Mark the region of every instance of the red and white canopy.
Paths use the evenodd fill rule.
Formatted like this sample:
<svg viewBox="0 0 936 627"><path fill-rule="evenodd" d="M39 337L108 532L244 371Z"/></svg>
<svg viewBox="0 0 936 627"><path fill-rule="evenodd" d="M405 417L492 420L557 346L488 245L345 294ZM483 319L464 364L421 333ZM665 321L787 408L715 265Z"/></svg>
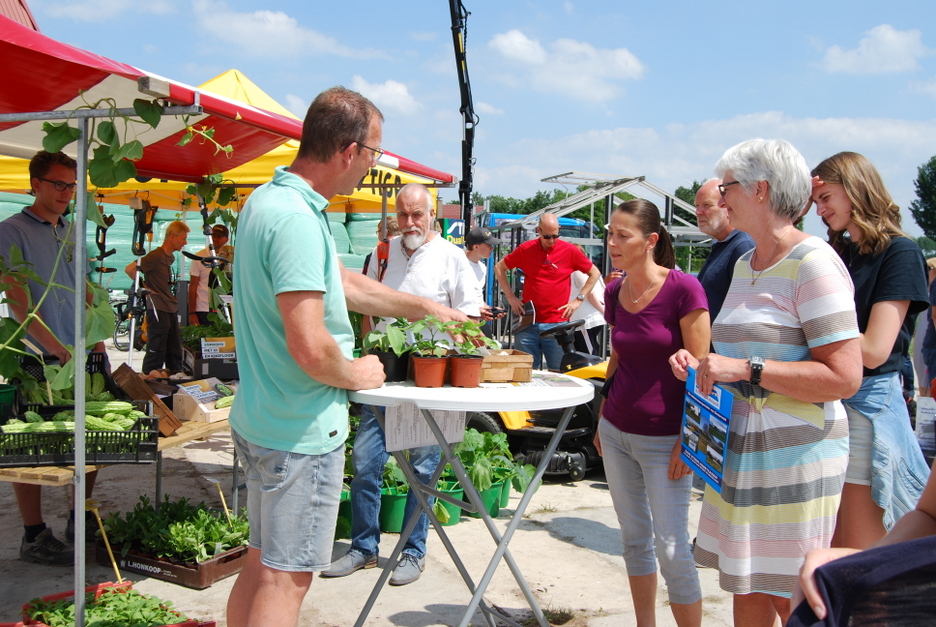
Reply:
<svg viewBox="0 0 936 627"><path fill-rule="evenodd" d="M175 146L186 131L181 116L164 116L157 128L147 130L136 137L145 145L144 158L135 165L140 176L182 181L200 181L204 175L224 172L248 162L291 139L301 138L301 122L294 119L167 79L51 39L4 16L0 17L0 113L67 111L107 98L113 99L119 108L131 107L135 98L149 98L138 91L137 80L144 77L165 81L169 86L168 103L175 105L201 104L205 114L190 117L189 122L216 129L215 137L221 144L231 144L234 150L230 158L222 153L216 154L213 146L194 141L184 147ZM41 121L0 123L0 154L28 159L40 149L43 135ZM446 183L454 182L453 176L387 152L387 165L403 171Z"/></svg>

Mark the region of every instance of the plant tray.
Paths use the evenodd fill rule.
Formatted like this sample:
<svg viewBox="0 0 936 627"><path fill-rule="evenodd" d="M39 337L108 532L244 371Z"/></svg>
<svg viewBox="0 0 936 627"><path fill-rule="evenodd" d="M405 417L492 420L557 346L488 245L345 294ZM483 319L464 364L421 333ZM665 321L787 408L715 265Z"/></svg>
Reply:
<svg viewBox="0 0 936 627"><path fill-rule="evenodd" d="M125 590L130 590L133 584L130 580L119 583L108 582L85 587L86 594L94 593L95 600L98 599L105 589L114 588ZM183 622L162 626L165 627L216 627L216 621L208 621L188 620ZM16 623L15 625L23 626L48 627L45 623L33 620L27 617L31 607L30 602L23 605L23 611L24 623ZM57 601L67 599L74 597L74 590L40 597L44 601Z"/></svg>
<svg viewBox="0 0 936 627"><path fill-rule="evenodd" d="M157 419L150 415L138 419L135 425L128 431L99 431L85 430L85 443L86 464L135 464L150 463L156 460L159 433ZM28 433L0 434L0 467L41 466L52 466L75 465L75 433ZM143 401L134 401L135 408L152 415L151 403ZM55 412L47 412L48 406L28 406L44 417L52 417Z"/></svg>
<svg viewBox="0 0 936 627"><path fill-rule="evenodd" d="M148 556L141 555L132 551L121 557L117 555L118 565L121 570L140 574L186 587L199 590L207 588L217 581L239 572L246 562L247 546L240 546L222 553L209 560L196 565L178 564ZM109 566L111 562L103 541L99 540L96 546L96 559L98 564Z"/></svg>
<svg viewBox="0 0 936 627"><path fill-rule="evenodd" d="M532 369L533 359L532 355L518 350L499 350L506 355L498 354L486 355L483 360L481 382L529 382L532 378Z"/></svg>

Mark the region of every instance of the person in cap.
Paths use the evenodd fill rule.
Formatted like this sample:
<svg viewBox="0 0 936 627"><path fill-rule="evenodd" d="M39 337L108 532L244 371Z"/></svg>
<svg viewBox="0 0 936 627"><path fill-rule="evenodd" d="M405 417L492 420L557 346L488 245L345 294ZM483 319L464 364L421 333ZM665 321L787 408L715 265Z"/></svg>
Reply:
<svg viewBox="0 0 936 627"><path fill-rule="evenodd" d="M490 306L486 304L484 295L488 273L485 261L492 255L495 246L499 245L503 242L492 234L489 228L483 227L476 227L467 234L465 240L466 255L471 268L478 280L478 293L479 299L483 304L481 308L481 315L484 320L491 320L505 315L492 316Z"/></svg>
<svg viewBox="0 0 936 627"><path fill-rule="evenodd" d="M189 308L188 321L190 325L204 326L209 324L208 315L211 311L210 290L218 286L219 280L218 274L211 268L205 266L202 262L193 261L190 270L190 278L188 296L188 304ZM211 236L214 252L212 253L207 247L196 254L201 257L212 255L223 258L233 263L234 247L228 245L229 237L229 231L227 225L217 224L211 228ZM217 269L221 272L231 272L230 263L222 265Z"/></svg>

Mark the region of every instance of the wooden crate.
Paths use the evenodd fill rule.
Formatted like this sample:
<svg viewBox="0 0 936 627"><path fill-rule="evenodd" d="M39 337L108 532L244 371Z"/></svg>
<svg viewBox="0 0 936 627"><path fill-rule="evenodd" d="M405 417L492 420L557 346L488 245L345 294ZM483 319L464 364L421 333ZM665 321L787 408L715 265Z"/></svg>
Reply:
<svg viewBox="0 0 936 627"><path fill-rule="evenodd" d="M141 400L152 401L154 413L159 419L159 431L164 436L171 436L183 424L160 398L156 396L141 376L126 364L122 364L113 374L114 380L127 395L134 400Z"/></svg>
<svg viewBox="0 0 936 627"><path fill-rule="evenodd" d="M531 380L533 359L532 355L515 349L501 350L496 352L508 354L493 354L484 357L482 368L482 382L525 382Z"/></svg>
<svg viewBox="0 0 936 627"><path fill-rule="evenodd" d="M194 397L181 392L174 395L173 400L174 411L177 416L183 420L205 422L215 422L227 419L231 408L230 406L219 409L214 409L214 401L203 403Z"/></svg>
<svg viewBox="0 0 936 627"><path fill-rule="evenodd" d="M162 559L141 555L131 551L125 556L120 556L120 550L114 549L120 570L134 573L180 585L188 588L201 590L210 586L215 582L239 572L246 562L247 546L233 548L199 564L176 564ZM112 563L102 540L98 540L95 546L95 555L98 564L108 566Z"/></svg>

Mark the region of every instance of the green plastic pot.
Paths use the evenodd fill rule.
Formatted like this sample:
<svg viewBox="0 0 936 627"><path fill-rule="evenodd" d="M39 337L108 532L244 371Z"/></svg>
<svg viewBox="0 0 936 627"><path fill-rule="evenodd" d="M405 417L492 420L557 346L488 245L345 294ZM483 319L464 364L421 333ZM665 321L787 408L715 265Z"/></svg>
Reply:
<svg viewBox="0 0 936 627"><path fill-rule="evenodd" d="M401 533L404 523L404 513L407 494L387 494L383 488L381 491L381 505L379 515L379 524L382 532L391 533Z"/></svg>
<svg viewBox="0 0 936 627"><path fill-rule="evenodd" d="M497 517L499 513L501 496L503 491L503 481L492 485L489 489L480 491L481 498L484 507L492 517ZM476 518L480 518L481 514L477 512L465 512L470 516Z"/></svg>
<svg viewBox="0 0 936 627"><path fill-rule="evenodd" d="M15 400L16 386L5 384L0 384L0 421L4 421L14 415L13 408Z"/></svg>
<svg viewBox="0 0 936 627"><path fill-rule="evenodd" d="M509 504L509 499L511 492L511 481L506 479L503 483L503 487L499 503L500 508L506 508Z"/></svg>
<svg viewBox="0 0 936 627"><path fill-rule="evenodd" d="M457 482L447 483L439 482L438 491L450 495L455 499L464 500L464 490ZM441 504L449 514L449 521L441 524L444 526L451 526L456 524L460 521L462 509L457 506L440 499Z"/></svg>

